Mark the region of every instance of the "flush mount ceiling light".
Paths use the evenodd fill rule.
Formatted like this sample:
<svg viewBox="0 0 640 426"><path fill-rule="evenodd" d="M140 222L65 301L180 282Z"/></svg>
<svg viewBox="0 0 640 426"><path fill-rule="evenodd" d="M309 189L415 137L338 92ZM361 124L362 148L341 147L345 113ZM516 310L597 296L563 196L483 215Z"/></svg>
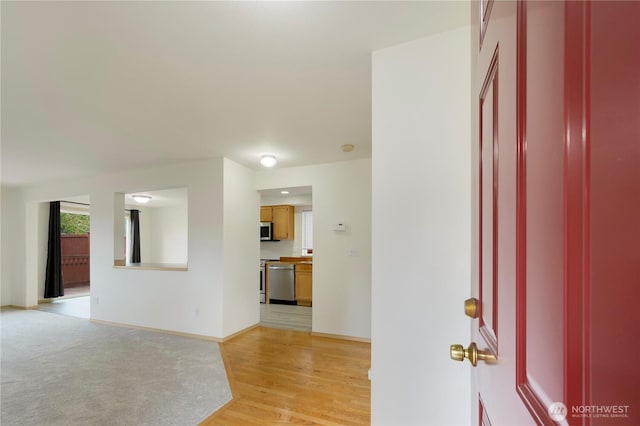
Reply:
<svg viewBox="0 0 640 426"><path fill-rule="evenodd" d="M290 193L289 191L284 190L280 192L281 194L286 195Z"/></svg>
<svg viewBox="0 0 640 426"><path fill-rule="evenodd" d="M139 203L144 204L150 201L152 197L147 195L133 195L132 197L135 201Z"/></svg>
<svg viewBox="0 0 640 426"><path fill-rule="evenodd" d="M351 152L354 150L355 146L352 144L345 144L341 146L341 150L346 153L347 152Z"/></svg>
<svg viewBox="0 0 640 426"><path fill-rule="evenodd" d="M261 158L260 163L265 167L272 167L276 165L277 161L274 155L263 155Z"/></svg>

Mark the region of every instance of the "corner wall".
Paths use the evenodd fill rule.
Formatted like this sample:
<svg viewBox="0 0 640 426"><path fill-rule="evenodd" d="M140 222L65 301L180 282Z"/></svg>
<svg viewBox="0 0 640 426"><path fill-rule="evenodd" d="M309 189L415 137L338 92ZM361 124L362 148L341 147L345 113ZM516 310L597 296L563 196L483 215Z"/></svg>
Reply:
<svg viewBox="0 0 640 426"><path fill-rule="evenodd" d="M373 142L373 193L372 374L372 425L425 425L470 424L469 365L452 362L447 354L451 343L469 343L470 322L463 312L463 301L469 296L470 280L470 37L469 28L462 28L373 52Z"/></svg>
<svg viewBox="0 0 640 426"><path fill-rule="evenodd" d="M313 257L313 303L312 332L369 339L371 335L371 159L365 159L310 166L267 170L257 172L257 190L299 186L312 186L314 252ZM346 232L333 231L337 222L346 223Z"/></svg>
<svg viewBox="0 0 640 426"><path fill-rule="evenodd" d="M224 159L224 166L223 185L224 191L223 206L224 276L223 303L224 307L223 326L224 336L228 336L254 325L260 323L259 260L259 194L255 188L255 172L228 159Z"/></svg>
<svg viewBox="0 0 640 426"><path fill-rule="evenodd" d="M6 191L3 187L2 220L2 246L11 245L12 251L2 250L2 281L3 303L24 306L36 305L40 296L39 275L34 265L39 246L46 245L46 233L37 232L39 219L39 203L89 193L91 201L91 315L93 319L220 338L224 337L222 325L223 257L223 158L215 159L51 183ZM113 268L114 256L114 210L116 193L163 189L188 186L189 194L189 269L185 272L120 269ZM5 300L5 295L10 292L10 301Z"/></svg>
<svg viewBox="0 0 640 426"><path fill-rule="evenodd" d="M1 234L2 237L0 242L1 248L0 254L1 256L0 286L1 302L0 306L6 306L19 303L26 303L25 297L17 287L16 270L24 269L24 257L19 255L14 245L15 240L22 236L16 231L24 227L24 207L18 189L3 186L1 189L1 202L0 207L2 210L0 218Z"/></svg>

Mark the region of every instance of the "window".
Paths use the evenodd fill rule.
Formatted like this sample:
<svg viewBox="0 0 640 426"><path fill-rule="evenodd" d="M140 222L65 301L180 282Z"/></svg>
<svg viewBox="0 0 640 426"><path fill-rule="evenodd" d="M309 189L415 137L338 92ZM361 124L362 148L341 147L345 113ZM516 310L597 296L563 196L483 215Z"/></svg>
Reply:
<svg viewBox="0 0 640 426"><path fill-rule="evenodd" d="M313 215L312 211L302 211L302 255L313 254Z"/></svg>

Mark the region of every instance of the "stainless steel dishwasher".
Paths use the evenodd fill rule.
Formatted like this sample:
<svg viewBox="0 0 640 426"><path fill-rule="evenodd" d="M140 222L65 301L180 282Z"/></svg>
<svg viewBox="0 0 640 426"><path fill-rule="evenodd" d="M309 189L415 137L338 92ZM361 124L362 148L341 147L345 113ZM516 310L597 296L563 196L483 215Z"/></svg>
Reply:
<svg viewBox="0 0 640 426"><path fill-rule="evenodd" d="M268 264L268 269L269 303L293 304L296 304L294 265L292 264Z"/></svg>

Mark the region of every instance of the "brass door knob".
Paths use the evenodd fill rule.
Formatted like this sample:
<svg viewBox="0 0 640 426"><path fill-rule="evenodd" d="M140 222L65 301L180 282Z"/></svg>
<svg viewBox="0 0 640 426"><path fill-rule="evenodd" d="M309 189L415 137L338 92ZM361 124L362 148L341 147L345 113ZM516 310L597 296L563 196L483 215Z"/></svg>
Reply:
<svg viewBox="0 0 640 426"><path fill-rule="evenodd" d="M496 357L491 354L483 351L478 350L476 345L473 341L466 350L462 345L454 344L450 346L450 356L452 360L458 361L462 362L466 357L474 367L477 365L478 360L487 361L495 361Z"/></svg>
<svg viewBox="0 0 640 426"><path fill-rule="evenodd" d="M464 305L465 315L472 318L478 318L479 314L479 300L475 298L470 298L464 301Z"/></svg>

